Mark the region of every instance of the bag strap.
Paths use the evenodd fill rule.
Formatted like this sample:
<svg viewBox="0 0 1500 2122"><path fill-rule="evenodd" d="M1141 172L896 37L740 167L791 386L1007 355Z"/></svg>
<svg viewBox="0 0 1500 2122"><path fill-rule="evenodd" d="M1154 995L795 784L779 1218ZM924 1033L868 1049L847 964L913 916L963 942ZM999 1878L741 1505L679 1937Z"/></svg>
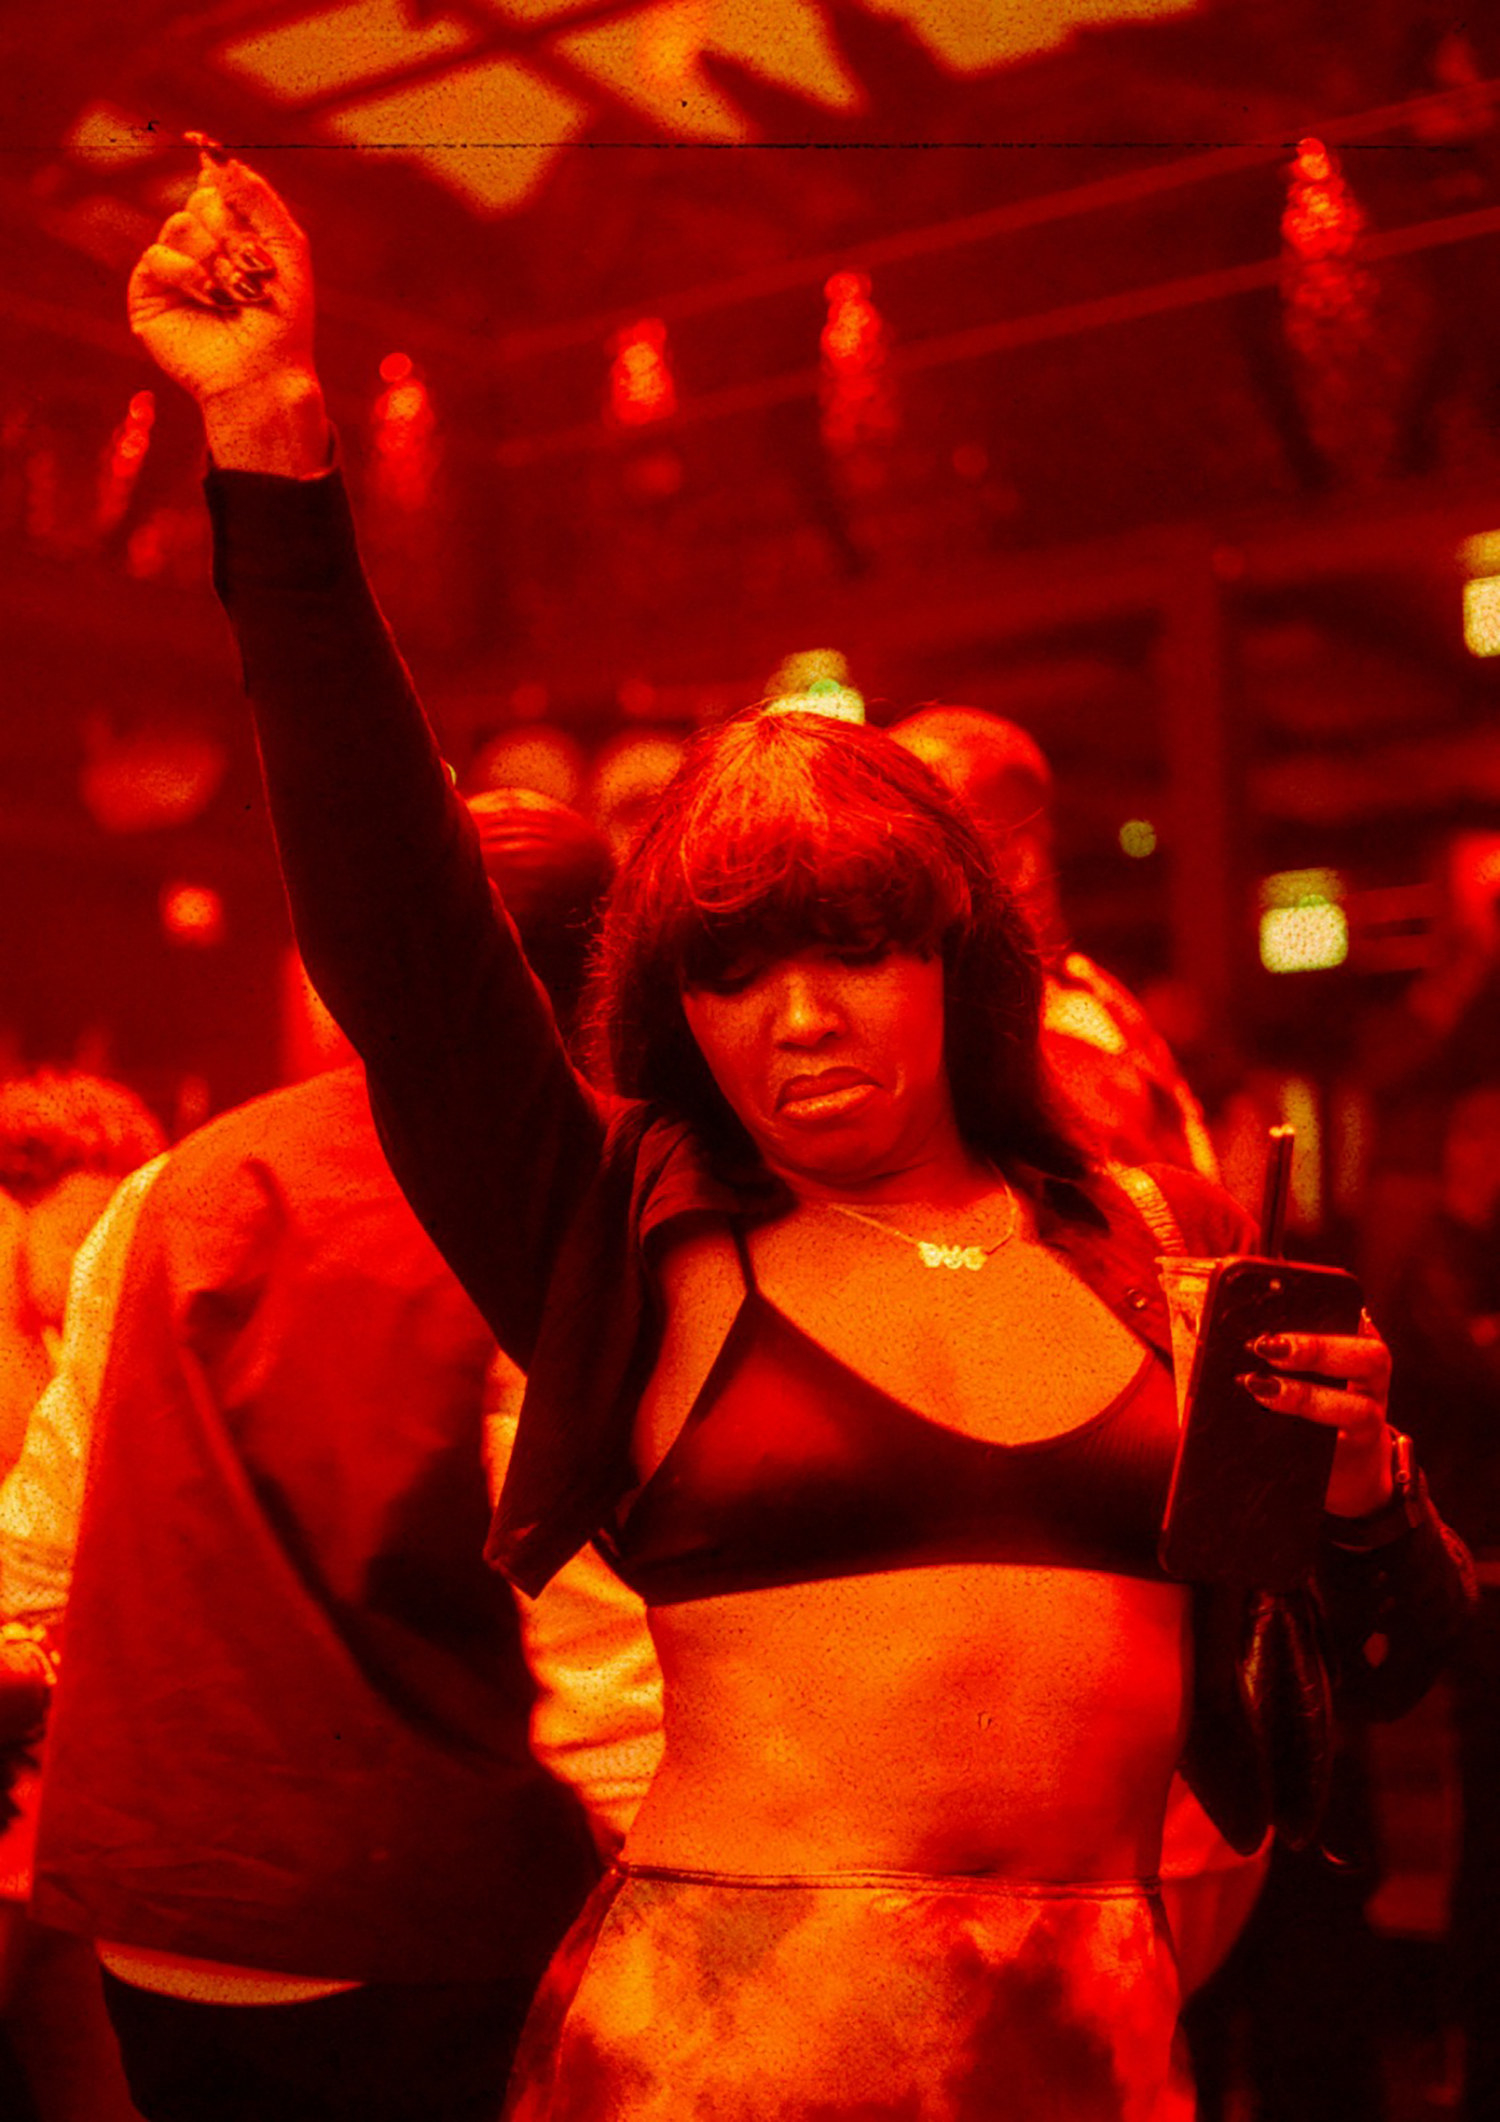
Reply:
<svg viewBox="0 0 1500 2122"><path fill-rule="evenodd" d="M1162 1254L1183 1255L1186 1251L1185 1240L1177 1217L1158 1181L1143 1168L1112 1164L1106 1167L1108 1175L1131 1199L1156 1241Z"/></svg>

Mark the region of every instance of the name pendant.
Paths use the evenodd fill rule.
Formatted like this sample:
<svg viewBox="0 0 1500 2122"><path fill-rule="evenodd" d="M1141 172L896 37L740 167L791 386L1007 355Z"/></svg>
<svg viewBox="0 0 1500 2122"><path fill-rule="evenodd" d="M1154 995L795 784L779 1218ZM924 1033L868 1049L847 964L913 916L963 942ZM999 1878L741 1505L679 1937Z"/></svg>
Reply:
<svg viewBox="0 0 1500 2122"><path fill-rule="evenodd" d="M981 1247L974 1245L967 1246L947 1245L925 1240L917 1242L919 1253L924 1265L930 1268L945 1267L953 1271L964 1269L977 1272L983 1269L987 1255Z"/></svg>

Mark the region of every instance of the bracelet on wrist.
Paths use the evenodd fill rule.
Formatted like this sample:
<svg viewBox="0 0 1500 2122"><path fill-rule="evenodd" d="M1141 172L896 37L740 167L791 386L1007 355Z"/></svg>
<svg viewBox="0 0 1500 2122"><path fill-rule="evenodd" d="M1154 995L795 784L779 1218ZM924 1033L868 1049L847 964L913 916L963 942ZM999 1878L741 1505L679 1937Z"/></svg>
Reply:
<svg viewBox="0 0 1500 2122"><path fill-rule="evenodd" d="M1427 1497L1425 1480L1416 1462L1410 1438L1395 1430L1391 1437L1392 1496L1372 1511L1352 1518L1325 1511L1323 1522L1324 1535L1333 1545L1350 1552L1370 1552L1390 1544L1420 1524L1425 1514Z"/></svg>

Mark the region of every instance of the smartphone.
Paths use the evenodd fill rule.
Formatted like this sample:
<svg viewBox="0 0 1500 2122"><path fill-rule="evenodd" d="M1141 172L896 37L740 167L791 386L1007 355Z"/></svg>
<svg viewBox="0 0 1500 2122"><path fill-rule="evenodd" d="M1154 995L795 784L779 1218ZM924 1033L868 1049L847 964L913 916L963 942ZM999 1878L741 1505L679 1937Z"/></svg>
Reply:
<svg viewBox="0 0 1500 2122"><path fill-rule="evenodd" d="M1237 1381L1242 1375L1273 1370L1250 1350L1259 1335L1276 1332L1351 1335L1359 1330L1363 1295L1356 1277L1340 1269L1256 1256L1231 1256L1205 1266L1201 1319L1181 1407L1182 1422L1158 1551L1165 1573L1185 1581L1234 1583L1275 1592L1293 1589L1315 1559L1337 1435L1334 1430L1261 1404Z"/></svg>

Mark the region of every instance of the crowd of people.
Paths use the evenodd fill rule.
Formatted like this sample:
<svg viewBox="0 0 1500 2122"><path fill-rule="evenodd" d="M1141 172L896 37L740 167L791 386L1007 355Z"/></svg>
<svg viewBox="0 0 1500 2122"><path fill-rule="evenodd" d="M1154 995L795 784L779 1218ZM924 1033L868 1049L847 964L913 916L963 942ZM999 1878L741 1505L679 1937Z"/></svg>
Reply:
<svg viewBox="0 0 1500 2122"><path fill-rule="evenodd" d="M19 1292L53 1291L11 1423L0 1504L0 1732L10 1741L15 1959L63 1940L78 2026L91 2025L93 2115L175 2122L744 2122L885 2115L933 2122L1183 2122L1196 2111L1182 2003L1225 1960L1280 1845L1317 1848L1329 1720L1400 1715L1447 1664L1466 1674L1465 1746L1484 1776L1493 1619L1389 1412L1404 1406L1440 1485L1481 1433L1498 1295L1465 1232L1489 1236L1500 1178L1444 1194L1453 1239L1400 1317L1466 1359L1450 1382L1415 1348L1398 1395L1380 1332L1263 1335L1245 1374L1260 1402L1332 1436L1318 1553L1298 1591L1170 1579L1157 1551L1181 1408L1160 1259L1255 1252L1255 1217L1221 1187L1204 1114L1138 1003L1068 941L1053 881L1048 764L1024 732L969 708L924 708L886 732L764 704L702 731L628 836L527 790L459 797L364 577L315 370L308 244L264 180L209 148L195 192L141 259L130 294L138 336L203 411L219 590L238 638L302 959L351 1047L342 1065L252 1102L165 1151L147 1115L108 1103L86 1153L0 1126ZM1464 1921L1482 1954L1491 1829L1477 1806ZM12 2104L52 2100L15 2017ZM72 1277L36 1268L46 1202L88 1176L52 1219ZM25 1087L33 1102L81 1095L57 1078Z"/></svg>

